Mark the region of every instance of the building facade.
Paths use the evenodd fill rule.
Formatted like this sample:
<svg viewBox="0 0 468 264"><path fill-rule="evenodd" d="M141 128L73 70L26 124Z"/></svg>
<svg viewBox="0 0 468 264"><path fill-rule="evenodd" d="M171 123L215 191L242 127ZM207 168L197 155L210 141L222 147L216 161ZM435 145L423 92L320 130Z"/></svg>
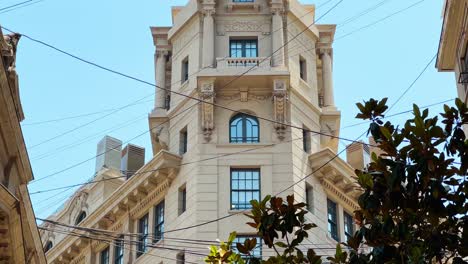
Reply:
<svg viewBox="0 0 468 264"><path fill-rule="evenodd" d="M355 230L351 213L359 207L356 200L359 194L353 179L354 168L336 155L341 115L334 102L333 85L333 44L335 25L315 24L315 5L302 5L296 0L191 0L184 6L172 7L172 27L151 27L155 48L155 73L157 85L154 108L148 117L154 157L127 179L119 178L122 172L108 169L97 174L119 179L106 181L93 181L80 189L64 208L43 225L43 242L54 244L46 254L50 263L203 263L203 256L208 255L207 244L215 244L216 239L226 240L231 231L238 231L239 240L255 235L255 231L245 224L248 219L240 213L249 209L250 199L260 199L268 194L295 195L296 201L308 201L308 220L319 226L311 231L308 243L316 246L318 253L326 256L332 254L337 242L344 241ZM358 144L349 155L362 155L352 162L359 165L365 150ZM266 258L273 252L265 246L256 252ZM105 195L92 194L105 189ZM82 211L86 212L85 217L79 217Z"/></svg>
<svg viewBox="0 0 468 264"><path fill-rule="evenodd" d="M46 261L28 191L27 185L33 178L29 160L20 124L24 117L19 95L18 78L15 67L16 55L16 49L20 35L8 35L4 36L0 29L0 47L1 51L0 62L0 263L30 263L45 264Z"/></svg>
<svg viewBox="0 0 468 264"><path fill-rule="evenodd" d="M436 66L439 71L444 72L454 72L458 96L466 105L468 102L468 37L468 0L445 0L442 17L443 17L443 21L439 47L438 52ZM465 134L468 134L468 126L464 127Z"/></svg>

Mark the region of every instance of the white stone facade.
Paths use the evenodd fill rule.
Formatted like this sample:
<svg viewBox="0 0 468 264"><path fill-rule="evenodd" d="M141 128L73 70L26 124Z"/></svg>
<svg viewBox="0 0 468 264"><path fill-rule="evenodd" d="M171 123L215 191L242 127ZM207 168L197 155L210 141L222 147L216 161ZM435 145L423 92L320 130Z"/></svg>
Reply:
<svg viewBox="0 0 468 264"><path fill-rule="evenodd" d="M122 263L179 263L175 260L184 253L186 263L201 263L208 247L195 242L187 243L173 238L205 240L227 239L230 232L235 230L242 235L254 235L256 231L246 225L247 218L240 214L207 224L206 222L240 212L231 207L232 184L231 169L259 169L259 191L261 197L281 192L291 185L281 196L294 193L298 201L306 200L306 185L312 188L311 211L306 217L319 226L311 231L308 243L317 248L318 254L330 255L337 242L329 235L327 219L327 198L337 204L337 234L340 241L345 241L344 212L351 214L357 207L353 168L341 159L334 157L338 147L340 113L334 105L332 71L334 25L314 25L314 6L301 4L295 0L255 0L251 1L215 0L190 0L186 6L172 8L173 27L151 27L155 48L155 73L157 86L166 90L156 89L155 106L149 117L154 158L128 180L97 182L79 190L89 199L97 193L104 196L100 201L87 202L87 217L78 225L120 233L139 233L138 220L148 214L149 234L154 235L156 206L164 200L164 220L165 238L155 243L150 242L148 251L139 257L137 244L125 245ZM43 231L43 242L53 240L54 246L46 255L50 263L98 263L103 249L109 248L110 264L115 262L115 240L107 235L108 242L73 236L61 236ZM239 111L258 118L259 142L231 143L230 120ZM73 225L75 219L69 219L64 215L73 215L83 209L71 209L83 195L75 194L63 210L49 219ZM256 56L231 56L232 40L242 43L256 42ZM301 128L321 132L309 134L308 150L304 152L303 132ZM186 210L181 212L182 190L185 190ZM271 255L272 251L264 246L264 256ZM176 229L200 225L180 232ZM175 93L204 100L201 102ZM54 228L54 224L46 223L46 228ZM304 182L300 180L313 172ZM97 175L113 174L109 171ZM125 236L125 240L137 239Z"/></svg>

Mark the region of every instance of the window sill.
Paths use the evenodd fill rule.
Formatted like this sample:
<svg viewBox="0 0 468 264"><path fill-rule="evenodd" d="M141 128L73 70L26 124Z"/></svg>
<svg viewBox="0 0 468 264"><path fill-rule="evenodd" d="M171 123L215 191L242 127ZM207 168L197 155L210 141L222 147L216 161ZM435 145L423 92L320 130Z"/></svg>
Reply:
<svg viewBox="0 0 468 264"><path fill-rule="evenodd" d="M220 143L222 144L217 144L216 147L225 148L225 147L229 148L230 147L234 148L239 147L254 147L259 146L257 147L267 146L271 146L274 144L272 143L268 144L264 143Z"/></svg>
<svg viewBox="0 0 468 264"><path fill-rule="evenodd" d="M230 209L229 211L228 209L228 214L235 215L233 214L247 213L251 211L251 209Z"/></svg>

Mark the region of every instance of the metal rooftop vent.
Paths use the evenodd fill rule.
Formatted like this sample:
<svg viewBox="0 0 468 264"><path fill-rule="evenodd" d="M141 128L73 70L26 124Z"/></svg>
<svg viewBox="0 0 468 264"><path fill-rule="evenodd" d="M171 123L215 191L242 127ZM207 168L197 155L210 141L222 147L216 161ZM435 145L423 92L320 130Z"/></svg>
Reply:
<svg viewBox="0 0 468 264"><path fill-rule="evenodd" d="M122 141L115 138L109 136L105 136L97 145L96 168L96 173L103 168L110 168L114 169L119 170L121 166L120 154L122 147Z"/></svg>
<svg viewBox="0 0 468 264"><path fill-rule="evenodd" d="M129 178L138 170L144 165L145 157L145 148L131 144L129 144L122 150L121 155L121 170L124 175L126 175L127 179Z"/></svg>

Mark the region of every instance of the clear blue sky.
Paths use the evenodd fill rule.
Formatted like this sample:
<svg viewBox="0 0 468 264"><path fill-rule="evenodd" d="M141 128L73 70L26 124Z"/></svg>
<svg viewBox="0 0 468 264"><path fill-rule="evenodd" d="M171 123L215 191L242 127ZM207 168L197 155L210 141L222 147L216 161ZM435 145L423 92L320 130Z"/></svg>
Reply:
<svg viewBox="0 0 468 264"><path fill-rule="evenodd" d="M186 4L186 0L98 1L85 0L77 1L45 0L39 3L5 13L0 13L0 21L2 25L52 44L80 56L154 83L153 44L149 27L171 25L170 6ZM356 113L355 102L370 98L389 97L389 103L394 102L420 72L436 52L440 35L442 0L428 0L381 23L339 40L334 45L334 75L336 104L342 111L342 126L357 123L354 117ZM20 78L20 92L26 119L23 123L24 136L28 147L106 114L107 112L85 117L40 125L25 125L30 123L101 111L122 106L154 92L152 88L84 64L24 38L20 41L17 58L17 68ZM148 129L147 115L152 108L152 96L146 102L130 107L67 135L29 150L34 176L40 178L92 157L96 154L96 143L105 135L104 131L124 124L128 125L108 134L125 141ZM437 73L433 63L425 74L395 107L393 113L411 109L412 103L425 105L456 97L455 79L452 73ZM30 185L30 192L83 182L94 175L94 159L77 167L45 180ZM418 0L389 0L376 10L338 29L337 37L388 15ZM345 0L340 6L325 17L320 23L339 23L376 4L374 0ZM45 217L54 211L74 190L62 193L58 191L31 196L38 217ZM342 130L341 136L355 138L365 130L365 125ZM151 154L149 134L145 135L131 142L147 148L147 160ZM59 152L60 147L72 144L83 139L88 141ZM319 16L339 0L334 1L318 9ZM0 2L0 8L21 1L5 0ZM409 114L390 119L401 123ZM320 5L327 0L301 1ZM433 108L432 114L438 113L440 106ZM51 200L40 202L56 194ZM49 156L37 159L51 152Z"/></svg>

